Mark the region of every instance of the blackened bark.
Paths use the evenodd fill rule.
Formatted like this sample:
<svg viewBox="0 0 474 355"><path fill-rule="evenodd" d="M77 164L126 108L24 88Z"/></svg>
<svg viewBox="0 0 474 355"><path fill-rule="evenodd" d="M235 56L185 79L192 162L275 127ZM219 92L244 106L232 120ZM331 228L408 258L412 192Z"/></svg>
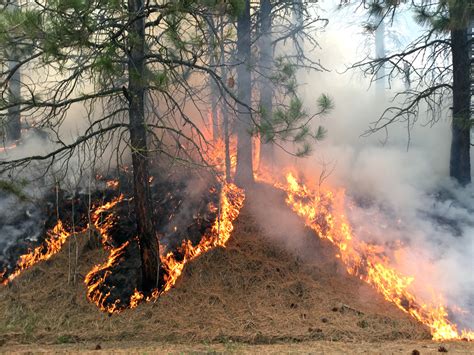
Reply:
<svg viewBox="0 0 474 355"><path fill-rule="evenodd" d="M451 30L451 39L453 70L453 108L452 131L451 153L450 160L450 176L457 180L463 186L469 184L471 180L470 149L470 79L470 63L468 41L468 33L467 28Z"/></svg>
<svg viewBox="0 0 474 355"><path fill-rule="evenodd" d="M271 16L272 6L270 0L262 0L260 5L261 37L259 42L260 52L260 63L259 63L261 75L262 75L260 91L260 104L262 111L262 121L271 121L272 110L273 110L272 100L274 92L272 82L270 78L273 66L272 43L271 33L272 31L272 20ZM270 165L273 163L274 149L273 142L265 140L265 134L263 134L261 140L260 157L260 161Z"/></svg>
<svg viewBox="0 0 474 355"><path fill-rule="evenodd" d="M250 132L252 127L252 121L250 109L251 103L251 93L252 89L251 80L251 28L250 5L250 0L245 0L245 9L239 17L237 25L237 59L239 63L237 70L238 97L244 103L237 105L238 112L237 129L237 135L238 139L237 148L237 160L236 175L235 179L236 183L242 186L250 185L254 182L252 166L252 141Z"/></svg>
<svg viewBox="0 0 474 355"><path fill-rule="evenodd" d="M132 155L134 194L134 204L137 221L137 228L142 266L142 291L148 292L158 287L159 273L159 247L154 223L151 193L149 188L147 133L144 110L144 100L145 92L144 75L145 63L144 59L145 43L145 22L143 14L143 0L128 0L128 7L131 23L129 31L129 42L130 50L128 63L129 77L129 85L128 89L129 99L129 118Z"/></svg>

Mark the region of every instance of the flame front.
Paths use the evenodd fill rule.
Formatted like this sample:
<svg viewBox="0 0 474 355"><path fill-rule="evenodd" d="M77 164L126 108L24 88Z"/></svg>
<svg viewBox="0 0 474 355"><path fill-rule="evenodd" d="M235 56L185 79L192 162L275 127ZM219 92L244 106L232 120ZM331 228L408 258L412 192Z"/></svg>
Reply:
<svg viewBox="0 0 474 355"><path fill-rule="evenodd" d="M104 285L106 278L110 275L111 271L107 269L116 264L123 255L124 249L129 245L130 241L127 241L119 247L112 249L106 263L101 265L97 265L85 276L84 282L87 286L87 296L89 300L97 305L102 310L109 313L117 312L121 309L118 298L114 303L108 303L107 300L111 292L104 293L100 288ZM103 272L103 276L99 276L101 272Z"/></svg>
<svg viewBox="0 0 474 355"><path fill-rule="evenodd" d="M286 203L301 217L305 220L305 224L314 231L321 238L329 241L338 248L338 257L344 264L348 273L358 277L372 286L388 300L423 324L429 327L434 340L454 340L458 339L474 340L474 332L466 330L459 332L456 325L449 321L446 307L440 304L427 304L420 301L408 290L415 278L403 275L391 266L382 246L370 244L355 238L344 210L345 190L335 191L326 189L317 193L298 181L293 174L289 173L286 177L286 184L272 182L277 187L283 190L287 193ZM260 178L268 182L269 178Z"/></svg>
<svg viewBox="0 0 474 355"><path fill-rule="evenodd" d="M108 248L108 240L111 238L108 234L109 229L111 228L114 222L114 215L110 213L106 215L103 219L101 214L110 210L120 202L124 199L124 195L120 194L119 196L115 198L111 201L99 206L95 208L91 216L92 223L99 232L101 237L101 241L104 247Z"/></svg>
<svg viewBox="0 0 474 355"><path fill-rule="evenodd" d="M211 249L219 246L224 247L229 239L233 230L233 222L238 216L245 197L243 190L232 184L225 184L222 189L220 196L220 211L218 211L218 217L213 225L209 235L204 235L197 246L193 246L190 241L183 241L180 252L184 255L184 259L178 262L172 252L161 256L162 265L166 273L165 280L165 285L162 292L165 292L172 288L181 274L185 264L189 261L197 257L203 253Z"/></svg>
<svg viewBox="0 0 474 355"><path fill-rule="evenodd" d="M194 246L189 240L183 241L182 245L178 252L184 256L178 260L173 252L160 256L164 278L164 284L160 289L156 289L147 297L141 292L137 290L131 295L128 304L121 304L119 299L112 303L108 302L110 291L103 292L106 279L111 273L110 268L119 263L130 241L128 241L117 248L111 248L106 263L94 267L87 275L84 281L87 286L87 298L94 303L103 311L111 314L120 312L127 308L136 308L140 302L156 300L160 295L171 289L181 275L186 263L215 247L224 247L229 239L233 229L233 222L238 216L244 200L244 192L233 184L224 184L220 193L220 202L218 207L213 207L218 216L208 235L204 235L198 245ZM93 214L93 223L102 235L102 241L105 246L109 238L108 231L114 224L114 215L110 213L101 221L100 214L109 210L124 198L121 196L115 200L96 209Z"/></svg>
<svg viewBox="0 0 474 355"><path fill-rule="evenodd" d="M50 259L54 255L59 252L66 241L70 236L72 234L65 229L61 220L59 220L54 228L53 228L47 232L47 236L43 244L29 251L20 257L14 270L11 274L4 278L2 276L6 273L0 274L1 283L5 285L12 281L15 278L23 271L30 268L38 262Z"/></svg>

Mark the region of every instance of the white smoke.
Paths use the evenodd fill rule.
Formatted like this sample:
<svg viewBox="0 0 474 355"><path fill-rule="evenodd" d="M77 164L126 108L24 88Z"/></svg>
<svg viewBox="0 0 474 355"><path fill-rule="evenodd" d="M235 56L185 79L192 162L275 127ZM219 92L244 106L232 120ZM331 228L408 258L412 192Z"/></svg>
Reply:
<svg viewBox="0 0 474 355"><path fill-rule="evenodd" d="M410 289L419 301L448 306L450 317L462 329L474 329L474 190L472 185L462 188L449 179L449 158L451 135L449 109L443 108L442 119L433 125L428 124L432 118L429 112L422 112L408 133L406 123L393 123L388 130L365 135L370 125L380 117L386 107L396 104L390 100L396 92L404 87L404 83L394 81L386 85L385 93L376 93L374 85L357 70L346 71L347 67L363 58L374 49L369 46L374 44L362 31L360 26L365 19L363 13L347 9L340 13L333 11L339 1L323 1L321 5L330 21L324 33L316 34L322 49L314 54L330 72L299 71L300 91L308 112L317 112L316 101L320 94L327 92L332 98L336 107L331 114L315 122L315 126L322 124L328 129L327 138L315 146L311 157L299 160L280 153L277 161L297 168L305 179L318 185L322 170L331 173L323 183L345 188L347 196L347 213L356 239L384 246L391 265L403 275L415 277ZM268 236L285 241L292 251L305 242L304 231L295 228L294 216L284 212L272 202L264 206L254 203L252 210ZM407 15L390 27L390 31L405 43L421 31Z"/></svg>
<svg viewBox="0 0 474 355"><path fill-rule="evenodd" d="M457 311L454 317L461 327L474 328L474 189L472 185L462 188L449 179L449 153L451 137L449 111L434 126L424 126L431 118L428 113L422 113L409 133L405 123L394 123L388 130L364 136L371 122L375 121L390 103L391 97L404 83L392 82L393 89L385 92L385 99L376 93L369 80L356 71L344 73L346 66L360 59L361 47L364 40L359 27L345 25L336 21L331 23L320 40L322 49L317 55L332 72L326 73L303 73L305 84L302 90L305 102L311 105L322 92L328 93L335 101L335 111L321 122L328 130L328 138L316 146L313 156L297 164L310 176L319 177L324 162L326 168L335 167L327 182L347 188L347 195L355 201L353 210L348 212L356 238L385 245L393 245L393 241L401 241L405 247L393 252L392 264L405 275L414 276L413 291L427 301L436 300L439 294L454 313L458 306L469 313ZM393 29L402 33L405 28ZM407 16L403 23L411 23ZM339 18L333 14L329 18Z"/></svg>

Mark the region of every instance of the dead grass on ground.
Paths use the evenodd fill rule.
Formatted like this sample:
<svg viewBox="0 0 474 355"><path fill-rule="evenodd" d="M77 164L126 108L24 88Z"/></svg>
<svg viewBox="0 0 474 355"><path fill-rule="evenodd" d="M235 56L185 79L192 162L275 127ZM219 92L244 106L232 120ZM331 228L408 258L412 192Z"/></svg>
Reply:
<svg viewBox="0 0 474 355"><path fill-rule="evenodd" d="M0 342L4 344L23 343L62 343L116 341L159 341L183 343L231 342L258 344L288 342L294 343L318 340L348 342L377 342L404 339L430 339L427 329L387 302L373 290L359 280L346 275L334 256L335 252L330 246L319 241L310 231L306 231L307 242L302 250L288 250L288 243L280 243L268 238L251 215L251 196L236 222L234 232L226 249L218 248L204 255L187 266L183 275L174 288L154 303L142 304L137 309L110 316L99 312L97 308L87 301L82 280L92 266L105 260L107 253L97 248L91 249L85 237L79 238L79 281L75 284L67 283L68 265L68 246L51 260L37 265L0 290ZM264 194L279 194L270 188Z"/></svg>

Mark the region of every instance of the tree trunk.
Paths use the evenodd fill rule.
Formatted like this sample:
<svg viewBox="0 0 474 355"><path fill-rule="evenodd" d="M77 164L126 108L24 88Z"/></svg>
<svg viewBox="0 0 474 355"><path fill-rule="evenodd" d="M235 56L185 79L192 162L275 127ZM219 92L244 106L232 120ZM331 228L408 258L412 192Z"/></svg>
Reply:
<svg viewBox="0 0 474 355"><path fill-rule="evenodd" d="M210 74L209 78L210 82L211 104L211 111L212 133L213 141L216 142L219 138L219 124L217 108L219 95L216 84L212 76ZM210 43L210 65L212 70L216 70L216 64L217 64L215 51L216 47L215 29L213 16L211 15L208 16L209 26L209 35L211 36Z"/></svg>
<svg viewBox="0 0 474 355"><path fill-rule="evenodd" d="M225 168L226 180L229 184L231 181L231 168L230 145L229 118L229 113L227 109L227 97L225 91L222 94L220 107L223 126L223 131L225 150ZM224 18L225 17L221 16L220 22L220 35L221 39L220 44L220 61L222 82L227 85L227 71L225 54L224 37L224 28L225 30Z"/></svg>
<svg viewBox="0 0 474 355"><path fill-rule="evenodd" d="M149 185L148 162L147 133L144 110L144 99L145 93L144 78L145 21L143 15L143 0L128 0L128 7L131 23L129 33L129 42L130 50L128 63L129 77L129 85L128 89L129 99L129 120L133 170L134 204L137 221L137 229L142 265L142 291L148 292L158 287L159 273L159 247L153 217L153 210L151 194Z"/></svg>
<svg viewBox="0 0 474 355"><path fill-rule="evenodd" d="M242 186L250 185L254 182L252 166L252 141L250 132L252 127L252 121L250 108L251 104L251 93L252 89L251 80L251 31L250 0L245 0L245 9L239 17L237 27L237 56L238 64L237 71L238 99L244 103L237 105L238 112L237 129L237 135L238 139L237 148L237 160L236 175L235 179L236 183Z"/></svg>
<svg viewBox="0 0 474 355"><path fill-rule="evenodd" d="M474 108L474 13L471 17L469 24L468 33L468 39L470 42L469 48L471 64L470 69L470 86L471 102L470 109L471 119L474 119L474 114L473 116Z"/></svg>
<svg viewBox="0 0 474 355"><path fill-rule="evenodd" d="M450 176L457 180L463 186L471 183L470 143L470 62L468 42L468 32L466 27L464 28L451 30L451 39L453 70L453 108L452 131L451 153L450 160Z"/></svg>
<svg viewBox="0 0 474 355"><path fill-rule="evenodd" d="M260 5L261 37L259 42L260 46L260 71L262 76L260 90L260 104L262 112L261 121L271 121L272 111L273 109L272 100L274 92L272 82L270 78L272 71L273 64L272 45L272 20L271 16L272 6L270 0L262 0ZM274 153L274 146L272 142L265 139L265 134L263 134L261 138L260 161L270 165L273 165Z"/></svg>
<svg viewBox="0 0 474 355"><path fill-rule="evenodd" d="M6 141L11 142L20 139L21 135L21 124L20 105L16 105L8 108L8 119L6 127ZM21 73L19 67L14 73L10 79L8 88L9 94L9 98L10 102L19 102L21 98ZM18 65L18 59L15 53L10 54L12 57L10 61L8 61L8 66L11 71ZM17 0L13 0L8 6L8 9L11 11L15 10L18 6Z"/></svg>
<svg viewBox="0 0 474 355"><path fill-rule="evenodd" d="M8 108L8 118L6 130L6 138L7 142L10 142L18 140L21 138L21 124L20 105L16 105ZM21 70L17 69L11 78L9 82L9 98L10 102L19 102L21 98L21 88L20 84L21 76L20 71ZM9 70L16 66L17 62L15 61L9 61Z"/></svg>
<svg viewBox="0 0 474 355"><path fill-rule="evenodd" d="M225 166L226 182L230 183L232 179L231 174L231 168L230 145L230 136L229 127L228 112L226 107L226 103L222 103L221 110L223 118L224 139L225 149Z"/></svg>

